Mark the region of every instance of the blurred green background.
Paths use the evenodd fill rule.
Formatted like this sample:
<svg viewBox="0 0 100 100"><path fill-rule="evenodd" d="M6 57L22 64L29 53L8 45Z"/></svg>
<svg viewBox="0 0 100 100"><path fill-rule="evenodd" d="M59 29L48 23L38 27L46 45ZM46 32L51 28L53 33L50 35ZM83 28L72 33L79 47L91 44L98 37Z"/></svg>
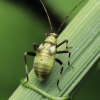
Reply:
<svg viewBox="0 0 100 100"><path fill-rule="evenodd" d="M50 28L44 11L39 1L40 0L35 0L34 2L17 1L12 0L6 1L7 0L3 1L0 1L0 100L7 100L13 93L19 85L20 84L20 80L21 78L25 78L24 58L23 56L24 52L29 51L34 51L33 47L33 43L37 43L39 44L44 41L45 37L45 33L49 33L50 32ZM53 26L54 30L57 30L59 26L62 21L71 10L80 0L54 0L44 0L46 8L47 8L49 15L50 15L53 22ZM74 100L96 100L99 98L100 90L100 84L99 86L100 80L100 62L98 65L82 87L78 92L75 97ZM85 4L88 0L85 0L72 14L66 22L65 26L69 23L76 14ZM31 70L33 66L33 57L27 57L28 61L29 70ZM35 1L37 2L36 4ZM42 12L43 10L43 14Z"/></svg>

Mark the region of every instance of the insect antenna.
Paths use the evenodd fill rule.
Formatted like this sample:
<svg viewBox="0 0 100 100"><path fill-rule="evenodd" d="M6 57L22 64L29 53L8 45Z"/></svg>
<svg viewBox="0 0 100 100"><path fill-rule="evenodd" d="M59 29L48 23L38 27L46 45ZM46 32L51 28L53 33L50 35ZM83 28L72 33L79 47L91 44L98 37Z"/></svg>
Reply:
<svg viewBox="0 0 100 100"><path fill-rule="evenodd" d="M71 11L65 18L58 29L58 32L56 33L59 33L61 28L67 19L74 10L85 0L83 0L77 4Z"/></svg>
<svg viewBox="0 0 100 100"><path fill-rule="evenodd" d="M42 1L43 0L40 0L41 3L44 9L48 19L50 25L50 29L52 33L53 31L53 29L50 18L45 6L44 5Z"/></svg>

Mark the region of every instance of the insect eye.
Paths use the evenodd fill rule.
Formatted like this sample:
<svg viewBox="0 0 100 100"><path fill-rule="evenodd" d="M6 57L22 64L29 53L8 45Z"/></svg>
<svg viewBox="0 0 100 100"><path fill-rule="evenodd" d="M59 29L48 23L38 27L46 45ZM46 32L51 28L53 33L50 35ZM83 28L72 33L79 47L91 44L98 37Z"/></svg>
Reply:
<svg viewBox="0 0 100 100"><path fill-rule="evenodd" d="M56 33L55 38L58 38L58 35Z"/></svg>

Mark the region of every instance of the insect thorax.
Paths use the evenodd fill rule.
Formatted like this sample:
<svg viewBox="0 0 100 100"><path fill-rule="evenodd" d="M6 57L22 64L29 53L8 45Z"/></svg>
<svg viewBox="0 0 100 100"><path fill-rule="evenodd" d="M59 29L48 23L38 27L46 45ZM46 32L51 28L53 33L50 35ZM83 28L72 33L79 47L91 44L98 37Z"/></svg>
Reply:
<svg viewBox="0 0 100 100"><path fill-rule="evenodd" d="M41 44L38 49L39 53L41 52L42 53L46 53L51 55L55 54L56 50L57 39L55 38L57 38L57 34L53 33L50 33L47 37L45 41L43 41L45 42Z"/></svg>
<svg viewBox="0 0 100 100"><path fill-rule="evenodd" d="M57 43L57 39L58 35L55 33L50 33L48 37L46 38L45 42L46 42L56 45Z"/></svg>

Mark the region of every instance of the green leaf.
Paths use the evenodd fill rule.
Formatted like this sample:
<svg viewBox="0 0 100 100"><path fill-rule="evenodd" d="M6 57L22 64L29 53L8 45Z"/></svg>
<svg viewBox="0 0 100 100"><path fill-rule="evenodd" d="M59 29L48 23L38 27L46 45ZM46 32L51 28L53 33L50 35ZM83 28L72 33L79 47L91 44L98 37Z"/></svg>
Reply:
<svg viewBox="0 0 100 100"><path fill-rule="evenodd" d="M29 75L29 77L30 81L28 82L29 84L30 85L34 87L34 86L41 90L49 95L51 95L51 100L52 99L55 100L53 97L60 98L61 96L62 98L62 100L66 99L64 97L68 98L67 97L73 90L92 67L93 64L98 60L100 56L99 51L100 53L100 0L89 0L89 1L78 14L72 21L65 29L58 38L57 42L59 43L65 39L67 38L69 41L69 46L73 46L72 50L71 48L71 53L72 53L70 61L72 66L74 67L74 69L68 66L68 59L67 55L64 54L60 55L56 55L56 57L62 60L64 64L64 69L59 85L61 89L61 91L57 88L56 83L57 82L60 71L61 68L59 64L55 63L54 66L52 73L50 75L46 81L40 82L34 73L34 71L32 70ZM49 98L42 95L41 92L28 88L22 85L21 84L9 99L10 100L45 100L43 99L48 100ZM65 50L65 45L62 45L62 46L57 49L59 50Z"/></svg>

